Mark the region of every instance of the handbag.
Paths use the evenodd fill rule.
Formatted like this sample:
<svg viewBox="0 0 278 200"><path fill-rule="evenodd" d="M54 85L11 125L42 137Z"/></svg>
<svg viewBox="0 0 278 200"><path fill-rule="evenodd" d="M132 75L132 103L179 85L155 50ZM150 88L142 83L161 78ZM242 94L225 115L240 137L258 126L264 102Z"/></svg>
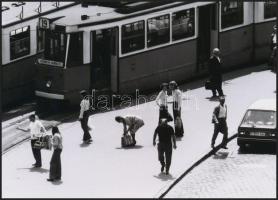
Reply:
<svg viewBox="0 0 278 200"><path fill-rule="evenodd" d="M34 146L35 149L41 149L47 144L43 141L43 137L39 137L38 140L35 141Z"/></svg>
<svg viewBox="0 0 278 200"><path fill-rule="evenodd" d="M34 144L34 148L38 149L42 149L51 150L52 148L51 140L51 136L49 135L44 135L46 136L42 136L38 138L38 139Z"/></svg>
<svg viewBox="0 0 278 200"><path fill-rule="evenodd" d="M175 126L175 135L178 137L182 137L184 132L183 129L182 121L180 117L178 116L175 120L174 124Z"/></svg>
<svg viewBox="0 0 278 200"><path fill-rule="evenodd" d="M127 134L124 134L121 139L121 143L122 147L134 146L132 145L134 145L133 138L132 139L131 135Z"/></svg>
<svg viewBox="0 0 278 200"><path fill-rule="evenodd" d="M180 117L176 117L175 124L174 122L175 126L176 129L181 129L182 125L182 121Z"/></svg>

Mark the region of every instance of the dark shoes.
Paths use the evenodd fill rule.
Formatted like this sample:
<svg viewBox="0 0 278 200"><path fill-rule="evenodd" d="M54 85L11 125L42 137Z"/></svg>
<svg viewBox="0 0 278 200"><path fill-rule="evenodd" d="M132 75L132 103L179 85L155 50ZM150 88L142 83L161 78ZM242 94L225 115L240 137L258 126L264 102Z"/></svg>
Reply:
<svg viewBox="0 0 278 200"><path fill-rule="evenodd" d="M92 142L92 139L91 138L87 140L83 140L83 142L88 144Z"/></svg>
<svg viewBox="0 0 278 200"><path fill-rule="evenodd" d="M41 166L41 164L35 164L37 163L31 165L36 168L42 167Z"/></svg>
<svg viewBox="0 0 278 200"><path fill-rule="evenodd" d="M161 172L165 171L164 170L164 166L161 167Z"/></svg>
<svg viewBox="0 0 278 200"><path fill-rule="evenodd" d="M62 179L60 178L55 178L57 179L49 178L46 180L52 182L56 181L60 181Z"/></svg>

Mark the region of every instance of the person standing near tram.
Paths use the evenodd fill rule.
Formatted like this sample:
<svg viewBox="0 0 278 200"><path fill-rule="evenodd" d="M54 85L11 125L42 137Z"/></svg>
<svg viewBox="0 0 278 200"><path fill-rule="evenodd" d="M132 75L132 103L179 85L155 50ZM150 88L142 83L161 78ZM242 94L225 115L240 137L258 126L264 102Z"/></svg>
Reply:
<svg viewBox="0 0 278 200"><path fill-rule="evenodd" d="M175 136L178 137L182 137L184 133L183 124L181 118L181 111L182 97L182 93L180 89L179 89L177 84L175 81L171 81L169 84L169 86L172 92L173 102L173 114L175 126Z"/></svg>
<svg viewBox="0 0 278 200"><path fill-rule="evenodd" d="M160 120L160 119L165 118L169 121L173 121L173 119L171 115L169 114L168 109L168 99L167 90L168 84L166 83L162 83L161 86L162 89L156 98L155 103L156 101L156 103L159 107L159 122Z"/></svg>
<svg viewBox="0 0 278 200"><path fill-rule="evenodd" d="M82 128L84 133L83 138L83 142L86 143L90 143L92 141L91 136L89 132L89 128L90 129L88 125L89 113L90 106L90 102L88 98L86 98L88 95L87 91L83 90L80 93L82 99L80 105L80 112L79 119L81 123L81 128Z"/></svg>

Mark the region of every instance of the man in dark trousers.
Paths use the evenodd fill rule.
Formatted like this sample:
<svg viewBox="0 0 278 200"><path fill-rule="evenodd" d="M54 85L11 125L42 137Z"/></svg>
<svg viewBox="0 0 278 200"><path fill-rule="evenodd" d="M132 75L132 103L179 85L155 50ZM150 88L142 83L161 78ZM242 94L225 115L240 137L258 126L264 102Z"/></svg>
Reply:
<svg viewBox="0 0 278 200"><path fill-rule="evenodd" d="M212 91L213 95L212 98L218 97L216 95L216 89L217 91L219 96L223 96L222 85L222 71L221 66L220 51L218 48L214 48L212 54L212 55L209 60L209 65L210 81L212 85Z"/></svg>
<svg viewBox="0 0 278 200"><path fill-rule="evenodd" d="M227 121L227 107L225 103L225 99L224 97L220 97L219 99L220 103L218 106L216 106L213 112L212 123L214 123L214 131L211 143L211 147L214 148L215 141L219 132L221 132L223 135L222 143L221 144L222 148L227 149L226 144L227 146L228 133L228 129L226 119Z"/></svg>
<svg viewBox="0 0 278 200"><path fill-rule="evenodd" d="M181 118L181 113L182 97L182 93L180 89L179 89L177 84L175 81L171 81L169 84L169 86L172 92L173 102L173 112L175 128L175 136L178 137L183 137L184 132L183 125Z"/></svg>
<svg viewBox="0 0 278 200"><path fill-rule="evenodd" d="M158 127L155 130L153 138L153 144L155 147L156 143L156 138L158 134L159 139L158 148L158 157L161 164L161 172L163 172L165 167L165 163L164 154L166 158L166 172L167 176L169 173L169 169L171 164L172 150L172 141L174 149L176 149L176 143L175 136L173 128L169 125L167 123L168 120L166 118L162 118L161 120L160 118L160 123Z"/></svg>
<svg viewBox="0 0 278 200"><path fill-rule="evenodd" d="M155 101L158 106L159 106L159 118L158 125L161 118L167 118L168 121L173 121L173 119L172 117L168 111L168 97L167 93L168 83L162 83L161 85L161 89L162 89L157 96Z"/></svg>
<svg viewBox="0 0 278 200"><path fill-rule="evenodd" d="M81 127L82 127L84 133L83 138L84 143L90 143L92 141L91 136L89 132L88 121L89 115L90 103L88 98L86 98L88 95L87 91L83 90L80 93L82 99L80 105L80 112L79 119L81 123Z"/></svg>
<svg viewBox="0 0 278 200"><path fill-rule="evenodd" d="M46 129L45 128L42 124L40 120L37 120L35 114L31 114L29 118L30 122L29 128L31 136L31 146L34 158L35 158L36 161L37 162L32 165L35 167L41 167L42 163L41 158L41 150L37 148L35 148L35 144L39 139L41 137L46 133Z"/></svg>

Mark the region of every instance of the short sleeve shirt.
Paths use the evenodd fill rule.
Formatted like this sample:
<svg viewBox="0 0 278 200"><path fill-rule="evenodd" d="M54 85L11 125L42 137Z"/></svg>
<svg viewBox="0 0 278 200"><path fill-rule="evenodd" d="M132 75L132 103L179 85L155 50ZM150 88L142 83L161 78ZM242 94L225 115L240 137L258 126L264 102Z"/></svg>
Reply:
<svg viewBox="0 0 278 200"><path fill-rule="evenodd" d="M174 131L172 127L171 126L167 124L168 125L163 126L162 124L162 126L158 126L155 131L156 132L158 133L159 141L161 143L168 144L172 144L172 136L174 135Z"/></svg>

